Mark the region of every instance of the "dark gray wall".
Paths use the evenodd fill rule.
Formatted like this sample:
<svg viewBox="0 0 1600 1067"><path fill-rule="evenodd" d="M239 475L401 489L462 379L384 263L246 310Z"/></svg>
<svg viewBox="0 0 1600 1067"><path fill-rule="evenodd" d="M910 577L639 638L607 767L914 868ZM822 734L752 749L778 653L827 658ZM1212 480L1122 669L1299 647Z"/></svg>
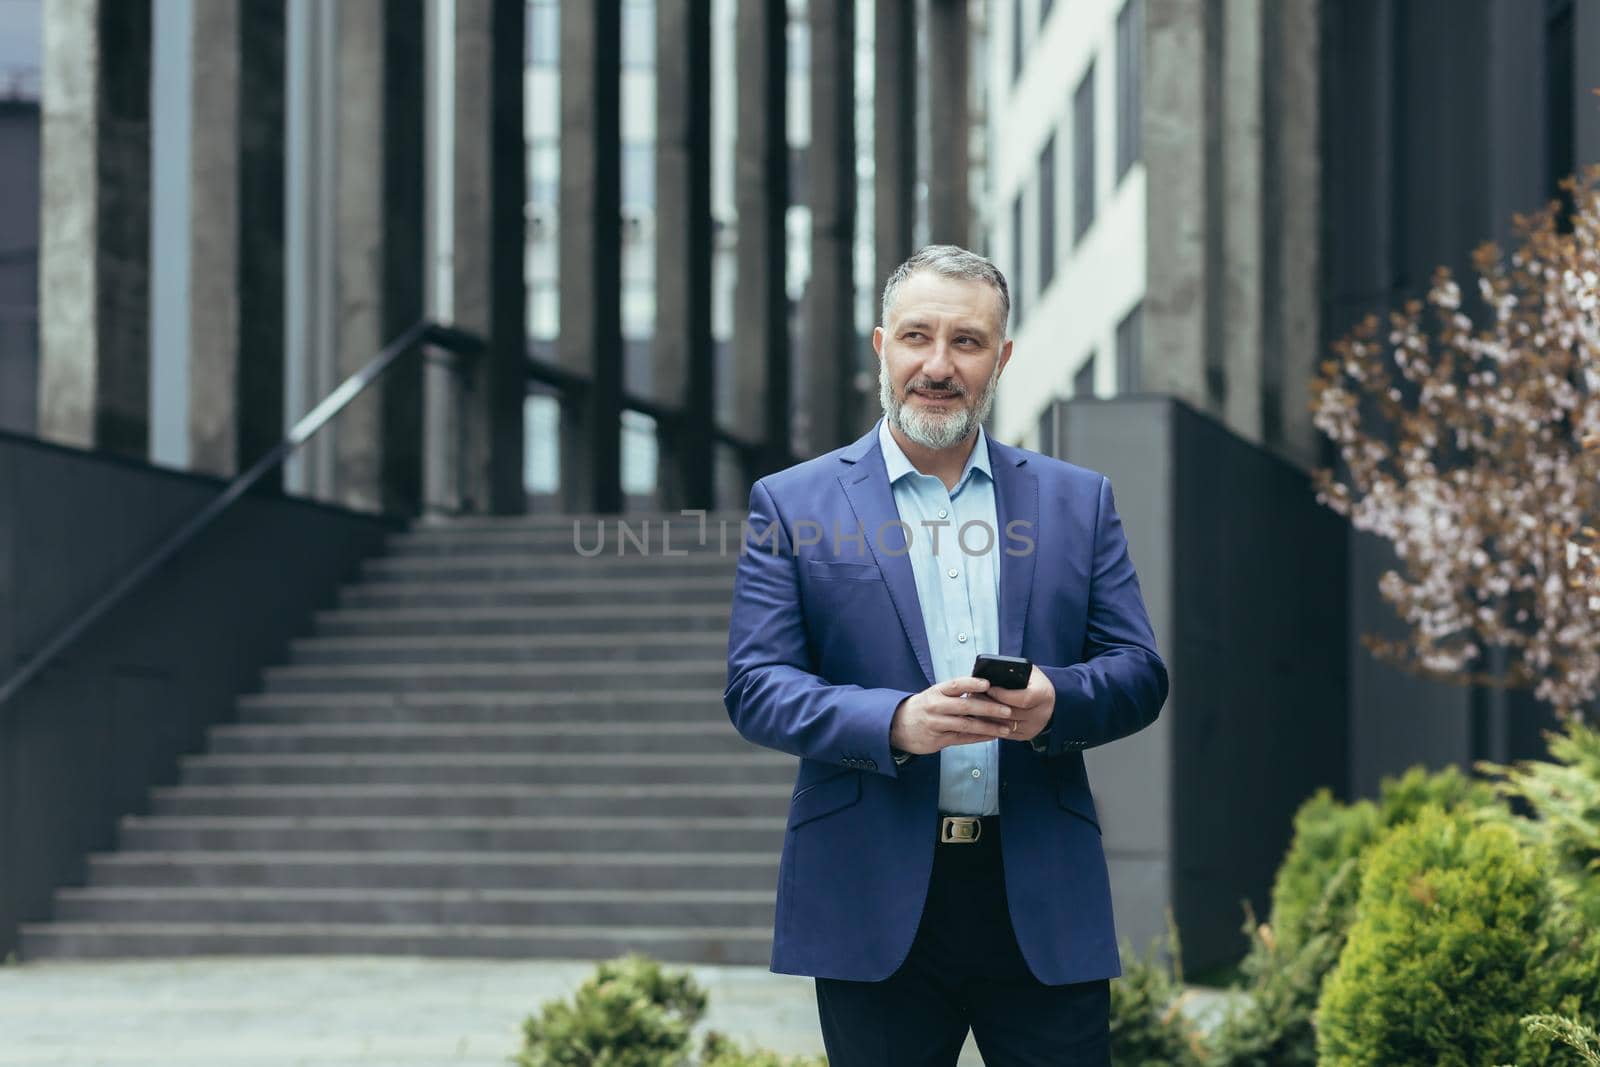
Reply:
<svg viewBox="0 0 1600 1067"><path fill-rule="evenodd" d="M1597 109L1586 79L1600 50L1600 25L1593 2L1497 0L1342 0L1324 5L1323 163L1324 342L1343 336L1362 316L1424 294L1435 266L1444 265L1467 279L1471 251L1487 239L1510 243L1512 213L1539 208L1568 169L1598 160L1587 114ZM1549 715L1526 699L1426 682L1373 660L1356 638L1363 633L1397 634L1392 612L1375 590L1379 575L1395 563L1386 543L1351 533L1348 605L1352 792L1374 795L1382 778L1419 763L1432 767L1538 754L1542 749L1537 732Z"/></svg>
<svg viewBox="0 0 1600 1067"><path fill-rule="evenodd" d="M1164 908L1170 903L1180 930L1186 967L1199 971L1236 958L1243 952L1244 898L1264 916L1271 882L1289 839L1292 812L1320 785L1344 792L1347 784L1345 641L1346 538L1343 521L1316 504L1306 475L1179 401L1158 396L1058 403L1051 442L1064 458L1109 476L1160 649L1170 668L1171 694L1158 722L1144 732L1086 754L1112 872L1119 935L1139 950L1164 931Z"/></svg>
<svg viewBox="0 0 1600 1067"><path fill-rule="evenodd" d="M257 684L261 667L284 659L288 640L308 626L312 609L331 603L339 580L352 576L362 558L378 550L394 522L319 504L261 496L244 500L6 706L0 706L0 957L17 945L17 924L47 918L54 887L83 883L86 852L113 848L116 819L145 811L149 786L175 782L178 754L199 751L208 725L233 718L235 696ZM224 483L0 434L0 677L8 675L100 593L220 491Z"/></svg>
<svg viewBox="0 0 1600 1067"><path fill-rule="evenodd" d="M35 433L38 352L37 289L40 193L39 105L36 101L0 100L0 429L27 434Z"/></svg>

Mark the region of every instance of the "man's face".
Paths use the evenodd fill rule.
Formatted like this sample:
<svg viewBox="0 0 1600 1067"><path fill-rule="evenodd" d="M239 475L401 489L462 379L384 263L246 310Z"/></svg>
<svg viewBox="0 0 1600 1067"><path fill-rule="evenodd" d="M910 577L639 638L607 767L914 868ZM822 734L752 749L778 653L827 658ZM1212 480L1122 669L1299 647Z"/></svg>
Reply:
<svg viewBox="0 0 1600 1067"><path fill-rule="evenodd" d="M986 282L952 278L922 270L904 280L885 325L875 329L872 342L880 358L880 398L886 418L909 439L929 449L947 449L965 440L990 412L996 382L1011 353L1011 342L1001 337L999 294Z"/></svg>

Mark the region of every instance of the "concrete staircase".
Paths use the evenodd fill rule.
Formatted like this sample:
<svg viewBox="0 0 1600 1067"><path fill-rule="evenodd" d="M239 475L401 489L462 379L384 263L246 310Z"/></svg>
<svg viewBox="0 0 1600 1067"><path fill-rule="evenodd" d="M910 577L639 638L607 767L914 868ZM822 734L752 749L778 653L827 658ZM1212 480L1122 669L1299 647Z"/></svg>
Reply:
<svg viewBox="0 0 1600 1067"><path fill-rule="evenodd" d="M743 742L722 709L727 626L740 516L726 516L731 550L722 554L714 516L706 548L697 545L698 523L678 516L672 523L672 557L661 553L661 518L650 520L648 554L617 550L616 519L605 520L605 552L590 560L574 552L573 518L473 519L400 534L293 647L288 665L267 669L261 692L240 697L238 723L212 728L206 753L184 759L179 786L154 789L149 815L123 818L117 852L90 856L88 886L58 891L54 921L24 927L22 955L34 959L253 953L390 953L437 956L600 958L635 949L680 962L766 963L769 954L776 869L794 760ZM582 519L581 542L593 548L600 520Z"/></svg>

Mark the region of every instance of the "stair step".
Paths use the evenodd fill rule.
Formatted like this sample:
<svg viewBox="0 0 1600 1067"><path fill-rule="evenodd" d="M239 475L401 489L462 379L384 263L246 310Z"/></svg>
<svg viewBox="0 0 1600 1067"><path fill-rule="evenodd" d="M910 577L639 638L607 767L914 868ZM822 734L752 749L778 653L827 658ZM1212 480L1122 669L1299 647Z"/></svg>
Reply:
<svg viewBox="0 0 1600 1067"><path fill-rule="evenodd" d="M586 557L568 548L564 550L514 555L430 556L381 557L365 561L360 572L368 580L390 582L538 581L581 577L585 580L661 580L671 578L729 578L735 572L738 560L737 551L723 556L713 549L689 555L661 554Z"/></svg>
<svg viewBox="0 0 1600 1067"><path fill-rule="evenodd" d="M524 691L417 693L266 693L239 697L239 722L265 724L326 723L456 724L495 723L521 724L541 722L622 723L644 725L665 718L725 723L729 722L720 689L672 689L647 694L604 691L589 693L558 691L531 696Z"/></svg>
<svg viewBox="0 0 1600 1067"><path fill-rule="evenodd" d="M639 721L632 723L437 724L419 725L364 724L234 725L212 727L209 751L214 754L451 753L555 753L672 752L693 753L761 751L742 738L725 718L720 722L709 718L698 721Z"/></svg>
<svg viewBox="0 0 1600 1067"><path fill-rule="evenodd" d="M285 786L196 786L162 787L152 790L152 814L191 816L389 815L404 816L525 816L556 812L566 815L751 815L781 817L786 813L790 790L788 786L718 785L597 786L587 785L543 786L344 786L305 787Z"/></svg>
<svg viewBox="0 0 1600 1067"><path fill-rule="evenodd" d="M753 852L465 852L395 852L133 851L94 854L89 857L89 884L93 887L143 886L293 888L538 888L740 889L773 891L777 881L778 853L772 848Z"/></svg>
<svg viewBox="0 0 1600 1067"><path fill-rule="evenodd" d="M343 637L315 637L296 639L291 644L291 657L295 666L367 666L392 663L423 664L488 664L554 661L587 664L619 661L654 662L686 658L726 658L727 638L724 629L682 632L639 632L619 641L614 635L562 633L536 636L514 635Z"/></svg>
<svg viewBox="0 0 1600 1067"><path fill-rule="evenodd" d="M345 609L319 612L315 617L315 632L323 637L416 636L485 634L501 635L590 634L615 635L653 632L666 628L678 633L707 630L725 635L729 619L729 603L719 601L707 603L668 603L612 605L565 605L557 607L513 608L498 607Z"/></svg>
<svg viewBox="0 0 1600 1067"><path fill-rule="evenodd" d="M221 817L125 816L120 822L119 842L125 847L142 851L175 850L326 851L391 850L418 851L466 850L613 851L656 848L679 848L706 851L750 851L781 846L785 820L779 817L546 816L530 817Z"/></svg>
<svg viewBox="0 0 1600 1067"><path fill-rule="evenodd" d="M795 758L762 750L737 754L669 754L613 753L602 755L565 754L465 755L437 754L415 755L204 755L180 757L183 784L206 785L289 784L467 784L471 785L640 784L779 784L793 781Z"/></svg>
<svg viewBox="0 0 1600 1067"><path fill-rule="evenodd" d="M700 688L721 687L726 683L726 658L709 658L702 653L694 658L644 663L573 664L569 663L421 664L410 663L289 666L268 667L263 673L264 690L275 693L432 691L447 692L493 689L532 689L549 686L565 690L582 689L586 681L618 689Z"/></svg>
<svg viewBox="0 0 1600 1067"><path fill-rule="evenodd" d="M56 921L71 923L213 923L416 924L510 926L572 925L585 926L770 926L773 918L774 894L767 890L499 889L337 889L124 887L62 890L57 897Z"/></svg>
<svg viewBox="0 0 1600 1067"><path fill-rule="evenodd" d="M82 959L158 956L260 954L391 954L464 957L601 959L632 951L645 952L661 960L756 965L769 959L771 932L766 927L444 926L422 924L84 923L48 923L22 926L22 956L26 959Z"/></svg>
<svg viewBox="0 0 1600 1067"><path fill-rule="evenodd" d="M717 603L726 606L731 602L734 575L730 572L725 577L676 579L672 578L566 579L510 582L443 582L367 581L343 587L339 595L340 608L532 607L554 605L608 605L621 608L634 603Z"/></svg>
<svg viewBox="0 0 1600 1067"><path fill-rule="evenodd" d="M495 536L564 535L570 539L575 523L585 539L590 541L599 525L604 524L608 538L613 537L620 523L637 533L648 527L652 537L657 537L663 523L670 525L675 539L681 531L686 540L691 536L696 537L703 521L713 538L720 524L726 524L731 531L748 517L744 511L709 511L704 517L673 512L619 515L581 514L552 514L509 516L466 516L440 520L421 520L404 532L391 535L395 539L439 540L487 535Z"/></svg>

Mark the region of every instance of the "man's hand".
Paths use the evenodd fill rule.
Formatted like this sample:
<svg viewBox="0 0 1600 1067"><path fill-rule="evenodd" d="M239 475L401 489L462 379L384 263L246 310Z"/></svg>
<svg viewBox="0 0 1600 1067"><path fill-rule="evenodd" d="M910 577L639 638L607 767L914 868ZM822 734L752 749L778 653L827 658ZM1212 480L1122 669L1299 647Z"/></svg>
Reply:
<svg viewBox="0 0 1600 1067"><path fill-rule="evenodd" d="M999 737L1021 739L1021 733L1012 731L1013 710L983 695L992 688L986 680L970 677L961 677L945 681L907 698L897 707L892 720L889 739L892 747L914 754L929 754L954 745L977 743Z"/></svg>
<svg viewBox="0 0 1600 1067"><path fill-rule="evenodd" d="M1055 701L1055 688L1046 675L1035 665L1032 669L1027 687L1023 690L990 688L986 703L998 703L1010 711L1010 722L1015 731L1001 736L1015 740L1029 741L1047 728L1052 721Z"/></svg>

